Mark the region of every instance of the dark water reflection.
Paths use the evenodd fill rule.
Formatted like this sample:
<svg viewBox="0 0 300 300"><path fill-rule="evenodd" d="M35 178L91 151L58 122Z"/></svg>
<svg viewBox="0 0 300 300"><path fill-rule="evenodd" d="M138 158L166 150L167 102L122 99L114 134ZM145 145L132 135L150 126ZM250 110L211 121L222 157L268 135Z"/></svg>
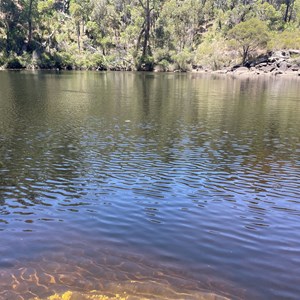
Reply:
<svg viewBox="0 0 300 300"><path fill-rule="evenodd" d="M117 290L118 285L136 295L141 291L161 294L172 299L181 291L187 293L180 297L198 299L197 291L206 291L233 298L252 299L297 299L300 293L300 87L299 80L258 79L242 80L174 74L96 73L14 73L0 72L0 225L1 243L0 254L1 296L11 299L20 295L29 298L34 296L45 297L55 291L99 289L105 291ZM37 282L37 277L45 279L42 288Z"/></svg>

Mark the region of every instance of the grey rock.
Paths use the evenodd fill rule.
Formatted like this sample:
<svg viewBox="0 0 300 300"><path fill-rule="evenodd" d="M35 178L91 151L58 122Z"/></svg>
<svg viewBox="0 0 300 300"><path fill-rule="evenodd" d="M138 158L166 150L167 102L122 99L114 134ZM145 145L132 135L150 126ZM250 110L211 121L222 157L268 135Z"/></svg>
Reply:
<svg viewBox="0 0 300 300"><path fill-rule="evenodd" d="M272 65L268 65L266 66L261 68L262 71L266 73L272 72L272 71L276 69L276 65L274 64L270 64Z"/></svg>
<svg viewBox="0 0 300 300"><path fill-rule="evenodd" d="M240 75L239 74L249 73L249 69L246 67L237 67L239 68L235 69L234 74Z"/></svg>
<svg viewBox="0 0 300 300"><path fill-rule="evenodd" d="M283 74L283 71L279 70L278 70L274 72L274 75L277 76Z"/></svg>
<svg viewBox="0 0 300 300"><path fill-rule="evenodd" d="M288 68L288 63L285 61L283 61L279 63L279 70L283 71L284 73Z"/></svg>
<svg viewBox="0 0 300 300"><path fill-rule="evenodd" d="M266 62L265 63L261 63L255 66L258 68L264 67L268 65Z"/></svg>
<svg viewBox="0 0 300 300"><path fill-rule="evenodd" d="M287 50L279 50L281 51L276 51L272 52L271 58L280 59L286 59L290 58L290 52Z"/></svg>
<svg viewBox="0 0 300 300"><path fill-rule="evenodd" d="M290 55L300 55L300 50L292 49L287 50L289 51Z"/></svg>
<svg viewBox="0 0 300 300"><path fill-rule="evenodd" d="M296 65L293 65L289 68L293 71L299 71L300 69L300 67Z"/></svg>

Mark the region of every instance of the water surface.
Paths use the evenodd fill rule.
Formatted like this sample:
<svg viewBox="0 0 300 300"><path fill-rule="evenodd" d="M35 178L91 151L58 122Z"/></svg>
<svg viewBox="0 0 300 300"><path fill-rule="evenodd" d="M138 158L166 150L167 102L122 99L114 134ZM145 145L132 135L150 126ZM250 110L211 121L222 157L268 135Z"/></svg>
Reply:
<svg viewBox="0 0 300 300"><path fill-rule="evenodd" d="M298 299L300 292L300 80L274 78L238 79L190 74L51 72L0 72L0 277L0 296L4 299L29 299L37 296L42 298L69 290L83 292L97 290L110 294L126 292L133 297L193 299L212 299L215 294L234 299Z"/></svg>

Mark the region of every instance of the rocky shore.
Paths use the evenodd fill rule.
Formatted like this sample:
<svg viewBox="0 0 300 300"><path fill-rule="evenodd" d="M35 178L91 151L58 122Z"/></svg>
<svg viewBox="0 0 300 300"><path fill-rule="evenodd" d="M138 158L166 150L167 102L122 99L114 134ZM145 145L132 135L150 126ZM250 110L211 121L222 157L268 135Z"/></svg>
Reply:
<svg viewBox="0 0 300 300"><path fill-rule="evenodd" d="M244 65L236 65L232 67L219 70L215 71L211 71L211 73L218 74L226 74L236 76L257 76L261 75L284 76L296 76L300 78L300 50L284 50L280 51L272 52L265 55L261 56L253 60L248 62ZM202 70L205 72L209 72L209 70Z"/></svg>

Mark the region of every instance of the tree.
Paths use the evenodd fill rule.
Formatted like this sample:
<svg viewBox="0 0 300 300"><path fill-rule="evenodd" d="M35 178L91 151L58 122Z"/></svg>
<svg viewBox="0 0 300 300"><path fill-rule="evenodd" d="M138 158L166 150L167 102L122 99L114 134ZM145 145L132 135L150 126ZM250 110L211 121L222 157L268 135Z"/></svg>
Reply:
<svg viewBox="0 0 300 300"><path fill-rule="evenodd" d="M281 29L283 25L281 12L277 10L274 6L267 2L256 2L253 6L252 12L253 14L252 16L266 22L271 30L276 30Z"/></svg>
<svg viewBox="0 0 300 300"><path fill-rule="evenodd" d="M75 22L76 29L77 35L77 44L79 52L81 51L82 45L82 35L84 34L85 28L85 23L87 22L88 16L90 12L90 1L82 1L74 0L70 2L70 12Z"/></svg>
<svg viewBox="0 0 300 300"><path fill-rule="evenodd" d="M228 32L228 37L231 41L233 45L239 49L242 55L242 63L245 64L251 53L260 47L265 47L269 39L268 29L266 23L256 18L253 18L238 24Z"/></svg>
<svg viewBox="0 0 300 300"><path fill-rule="evenodd" d="M138 69L141 70L146 70L148 71L153 69L153 63L151 58L152 56L152 52L150 42L150 38L152 21L153 11L155 10L155 6L156 2L155 0L149 1L151 0L138 0L143 12L142 14L143 16L143 23L137 42L137 49L139 49L141 43L141 39L143 38L142 47L142 54L138 64Z"/></svg>
<svg viewBox="0 0 300 300"><path fill-rule="evenodd" d="M9 55L12 50L20 55L24 41L24 28L22 24L23 23L22 16L22 10L23 8L21 4L14 0L0 0L0 26L4 28L5 34L6 46L5 44L6 55Z"/></svg>
<svg viewBox="0 0 300 300"><path fill-rule="evenodd" d="M291 21L294 5L294 0L285 0L285 4L286 6L284 16L284 22L286 23Z"/></svg>
<svg viewBox="0 0 300 300"><path fill-rule="evenodd" d="M190 49L194 48L196 42L199 37L199 27L205 24L205 16L203 13L204 8L203 7L201 1L190 0L182 1L172 0L168 0L164 5L161 14L162 18L166 21L164 31L169 33L172 38L173 43L173 47L176 51L181 52L186 48L190 50Z"/></svg>
<svg viewBox="0 0 300 300"><path fill-rule="evenodd" d="M36 0L25 0L24 3L23 9L24 17L27 22L27 52L31 52L34 48L33 33L34 28L36 24L34 23L38 22L38 15L39 17L38 10L38 1Z"/></svg>

